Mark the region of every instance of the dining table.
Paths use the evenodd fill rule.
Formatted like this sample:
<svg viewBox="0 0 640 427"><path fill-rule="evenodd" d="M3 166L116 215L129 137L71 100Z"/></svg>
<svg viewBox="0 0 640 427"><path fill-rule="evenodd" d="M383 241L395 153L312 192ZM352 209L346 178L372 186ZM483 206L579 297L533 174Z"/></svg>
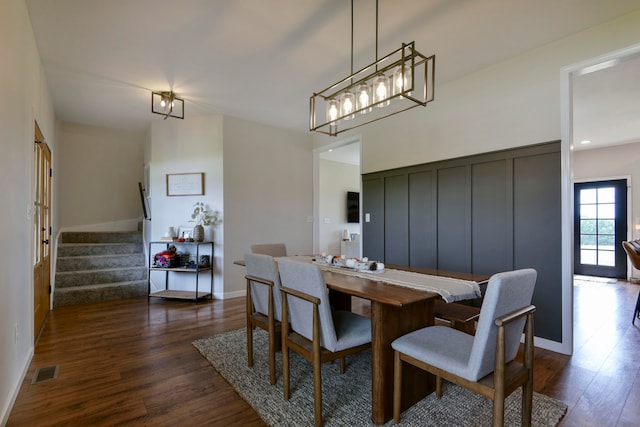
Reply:
<svg viewBox="0 0 640 427"><path fill-rule="evenodd" d="M357 297L370 301L370 310L372 333L371 351L372 365L372 408L371 419L376 425L380 425L391 419L393 414L394 352L390 344L398 337L421 328L435 324L434 301L442 297L436 292L389 283L376 274L349 274L348 270L337 268L321 268L330 296L332 307L339 310L350 310L352 297ZM403 367L402 393L401 408L405 410L435 390L435 377L406 363ZM480 285L487 282L488 276L397 265L386 265L386 269L412 272L418 275L448 278L471 282ZM312 257L288 257L303 261L312 261ZM244 260L233 262L238 265L244 265Z"/></svg>

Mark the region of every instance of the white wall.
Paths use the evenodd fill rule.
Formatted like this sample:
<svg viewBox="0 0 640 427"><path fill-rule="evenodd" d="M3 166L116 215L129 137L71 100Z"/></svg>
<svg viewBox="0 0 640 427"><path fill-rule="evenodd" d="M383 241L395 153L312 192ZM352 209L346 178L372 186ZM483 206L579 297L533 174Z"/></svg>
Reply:
<svg viewBox="0 0 640 427"><path fill-rule="evenodd" d="M0 5L0 92L7 101L0 103L0 145L2 152L0 159L0 233L5 244L0 247L0 258L4 266L0 277L0 424L4 424L32 357L34 348L33 317L33 287L32 252L33 232L32 228L34 120L38 122L52 152L52 160L56 165L56 139L55 118L46 82L43 76L40 60L24 0L3 0ZM55 200L57 187L54 179L52 194ZM57 225L57 214L53 211L53 227Z"/></svg>
<svg viewBox="0 0 640 427"><path fill-rule="evenodd" d="M138 187L138 182L143 182L143 172L145 133L112 129L65 122L61 122L59 129L59 165L56 171L60 189L58 198L60 226L62 230L94 229L105 230L116 229L114 223L121 223L121 227L131 230L137 230L137 223L143 216Z"/></svg>
<svg viewBox="0 0 640 427"><path fill-rule="evenodd" d="M360 223L347 223L346 199L348 191L360 192L360 166L320 159L319 164L320 171L319 178L319 203L320 207L319 224L319 250L328 254L339 255L341 251L340 243L343 236L343 230L347 229L351 233L360 233Z"/></svg>
<svg viewBox="0 0 640 427"><path fill-rule="evenodd" d="M634 228L638 223L635 218L640 217L640 141L632 144L625 144L607 148L597 149L579 150L573 152L573 178L577 181L596 181L605 179L630 177L629 207L631 227L629 231L629 238L635 239L640 238L640 230ZM631 272L634 277L638 277L638 271L634 269Z"/></svg>
<svg viewBox="0 0 640 427"><path fill-rule="evenodd" d="M224 293L223 275L224 271L224 225L227 218L224 210L223 191L223 168L222 117L218 115L210 116L188 117L183 120L173 119L152 122L148 147L147 147L150 171L147 192L150 197L151 219L148 235L151 240L159 240L165 233L169 226L176 228L186 227L193 228L194 223L190 221L194 203L202 201L212 210L221 212L222 224L216 227L206 227L205 240L215 240L214 296L219 297ZM204 172L204 196L167 196L166 187L166 174L198 173ZM193 278L183 275L173 274L172 288L190 290L195 290ZM152 275L152 282L156 288L160 286L164 287L164 281Z"/></svg>
<svg viewBox="0 0 640 427"><path fill-rule="evenodd" d="M294 132L231 117L224 117L224 196L225 218L223 225L227 237L225 244L225 297L245 295L244 268L234 265L232 261L242 259L253 243L285 242L289 254L310 254L312 249L312 215L312 195L313 191L311 137L308 133Z"/></svg>

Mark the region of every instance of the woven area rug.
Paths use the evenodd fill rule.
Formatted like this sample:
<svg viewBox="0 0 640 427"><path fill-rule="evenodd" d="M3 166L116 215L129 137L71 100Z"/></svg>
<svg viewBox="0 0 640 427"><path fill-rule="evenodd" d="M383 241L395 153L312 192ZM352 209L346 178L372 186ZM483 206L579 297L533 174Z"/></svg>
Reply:
<svg viewBox="0 0 640 427"><path fill-rule="evenodd" d="M194 341L193 345L258 413L266 423L272 426L313 426L313 381L311 364L291 350L291 398L286 402L283 397L281 366L281 353L276 354L278 382L273 386L269 384L268 369L267 333L259 329L254 332L254 368L247 368L246 347L246 333L244 328L208 338ZM326 426L373 426L371 419L371 351L367 351L346 358L346 373L340 376L338 363L324 364L322 368L323 402L323 421ZM434 392L403 413L401 425L413 426L489 426L492 419L492 404L490 400L455 385L445 382L442 399L436 399ZM556 426L568 407L558 400L534 392L533 405L533 426ZM520 426L520 389L507 398L505 413L505 426ZM395 425L390 420L385 426Z"/></svg>

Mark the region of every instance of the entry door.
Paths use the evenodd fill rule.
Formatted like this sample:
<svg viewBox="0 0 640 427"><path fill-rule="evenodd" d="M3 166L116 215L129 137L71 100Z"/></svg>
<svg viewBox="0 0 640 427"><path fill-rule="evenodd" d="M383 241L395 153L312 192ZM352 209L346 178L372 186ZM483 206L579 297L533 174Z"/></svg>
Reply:
<svg viewBox="0 0 640 427"><path fill-rule="evenodd" d="M36 123L35 128L34 159L35 163L34 171L35 177L33 220L34 232L34 257L33 261L34 269L34 340L37 341L39 333L49 311L50 303L50 249L51 225L51 153L39 128Z"/></svg>
<svg viewBox="0 0 640 427"><path fill-rule="evenodd" d="M626 278L626 256L622 247L621 242L626 239L627 227L627 183L625 179L582 183L576 183L574 187L574 251L574 274L616 278Z"/></svg>

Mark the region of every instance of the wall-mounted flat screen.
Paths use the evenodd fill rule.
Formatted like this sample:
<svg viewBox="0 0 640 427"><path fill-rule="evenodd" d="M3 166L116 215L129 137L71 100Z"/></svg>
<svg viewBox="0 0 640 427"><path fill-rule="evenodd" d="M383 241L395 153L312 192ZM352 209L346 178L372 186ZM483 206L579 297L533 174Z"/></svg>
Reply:
<svg viewBox="0 0 640 427"><path fill-rule="evenodd" d="M359 223L360 214L359 207L359 192L347 192L347 223Z"/></svg>

